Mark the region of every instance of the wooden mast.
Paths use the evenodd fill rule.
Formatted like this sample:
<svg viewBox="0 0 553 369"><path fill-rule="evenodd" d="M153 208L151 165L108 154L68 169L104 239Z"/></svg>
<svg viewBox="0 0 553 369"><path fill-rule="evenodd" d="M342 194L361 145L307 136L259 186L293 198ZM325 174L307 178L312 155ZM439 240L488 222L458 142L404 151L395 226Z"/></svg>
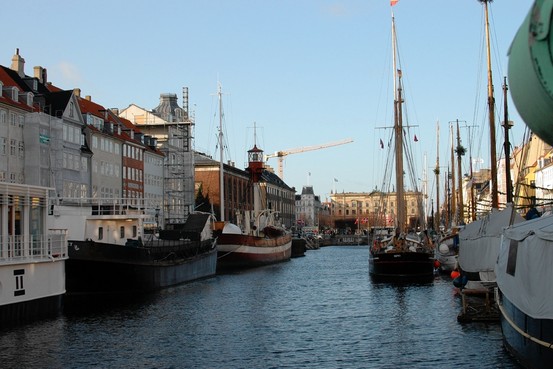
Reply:
<svg viewBox="0 0 553 369"><path fill-rule="evenodd" d="M396 203L397 225L400 232L404 232L406 229L406 210L404 194L403 167L403 133L402 110L402 103L401 70L397 70L396 59L397 55L396 44L395 19L392 11L392 35L393 57L394 81L394 124L395 146L395 163L396 185Z"/></svg>
<svg viewBox="0 0 553 369"><path fill-rule="evenodd" d="M461 158L463 154L463 150L461 146L461 142L459 128L459 121L457 119L457 158L458 180L458 224L465 224L464 217L463 195L462 186L462 172L461 163L462 159Z"/></svg>
<svg viewBox="0 0 553 369"><path fill-rule="evenodd" d="M509 130L513 124L508 120L508 114L507 91L508 90L507 83L507 77L504 77L504 84L503 88L504 92L504 121L503 123L505 139L504 142L505 162L506 180L506 203L513 203L513 189L510 168L510 149L509 134Z"/></svg>
<svg viewBox="0 0 553 369"><path fill-rule="evenodd" d="M477 0L484 4L485 16L485 24L487 57L488 83L488 101L490 137L490 156L491 178L491 208L498 209L498 195L497 172L496 142L495 125L495 104L493 84L492 76L491 63L490 38L489 31L488 2L493 2L491 0Z"/></svg>
<svg viewBox="0 0 553 369"><path fill-rule="evenodd" d="M218 83L218 92L217 92L219 104L219 129L218 140L220 157L219 178L220 209L220 221L223 222L225 221L225 209L224 204L225 200L224 193L224 160L223 155L224 151L223 146L223 125L222 102L222 88L220 83Z"/></svg>
<svg viewBox="0 0 553 369"><path fill-rule="evenodd" d="M457 198L455 178L455 171L454 148L454 140L453 125L450 121L450 133L451 153L450 151L451 159L450 157L451 163L451 170L450 174L451 178L451 209L450 207L451 215L451 221L449 225L452 226L457 225L457 208L456 210L457 202Z"/></svg>
<svg viewBox="0 0 553 369"><path fill-rule="evenodd" d="M439 158L439 123L438 121L436 125L437 127L437 144L436 153L437 151L436 160L436 166L434 172L436 176L436 203L437 201L436 210L436 217L437 219L435 223L436 230L439 231L441 223L440 214L440 183L439 179L440 175Z"/></svg>

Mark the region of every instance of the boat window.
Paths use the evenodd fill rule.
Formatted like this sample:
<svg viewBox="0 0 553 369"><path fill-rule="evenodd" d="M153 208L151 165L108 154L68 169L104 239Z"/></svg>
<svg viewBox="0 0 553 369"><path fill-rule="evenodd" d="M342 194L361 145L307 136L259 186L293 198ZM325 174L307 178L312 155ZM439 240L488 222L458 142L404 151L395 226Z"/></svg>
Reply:
<svg viewBox="0 0 553 369"><path fill-rule="evenodd" d="M135 224L132 229L132 231L133 237L137 237L137 227Z"/></svg>
<svg viewBox="0 0 553 369"><path fill-rule="evenodd" d="M508 252L508 256L506 272L511 275L514 276L516 271L516 262L518 250L518 241L514 240L510 240L510 243Z"/></svg>
<svg viewBox="0 0 553 369"><path fill-rule="evenodd" d="M120 228L120 239L124 239L125 237L125 228L126 227L122 226Z"/></svg>
<svg viewBox="0 0 553 369"><path fill-rule="evenodd" d="M103 227L99 227L98 230L98 240L102 240L103 238Z"/></svg>

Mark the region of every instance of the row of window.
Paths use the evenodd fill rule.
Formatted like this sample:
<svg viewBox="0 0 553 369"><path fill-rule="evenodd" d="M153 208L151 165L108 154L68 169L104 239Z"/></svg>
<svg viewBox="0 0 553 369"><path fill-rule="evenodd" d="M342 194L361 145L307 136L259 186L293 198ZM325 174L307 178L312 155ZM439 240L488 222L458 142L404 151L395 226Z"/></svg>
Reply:
<svg viewBox="0 0 553 369"><path fill-rule="evenodd" d="M365 208L365 207L369 208L371 207L371 203L369 202L365 202L364 204L360 201L352 201L351 203L351 207L356 208ZM378 207L382 205L385 207L389 206L386 202L382 203L379 201L374 202L374 207ZM332 207L343 207L343 204L339 202L332 202ZM412 200L411 202L411 206L416 206L416 200ZM344 207L349 208L350 207L350 203L346 203ZM394 207L394 202L390 202L390 207Z"/></svg>
<svg viewBox="0 0 553 369"><path fill-rule="evenodd" d="M24 174L22 173L8 173L4 171L0 171L0 182L20 183L24 183Z"/></svg>
<svg viewBox="0 0 553 369"><path fill-rule="evenodd" d="M64 181L63 186L63 192L62 197L73 198L84 198L88 197L88 185L86 184L72 182L68 181Z"/></svg>
<svg viewBox="0 0 553 369"><path fill-rule="evenodd" d="M144 177L144 183L145 185L149 185L161 187L163 184L163 177L149 174L145 174Z"/></svg>
<svg viewBox="0 0 553 369"><path fill-rule="evenodd" d="M93 160L92 165L93 174L94 173L100 173L101 175L113 177L118 178L120 177L120 165L116 163L109 162L103 161L99 161Z"/></svg>
<svg viewBox="0 0 553 369"><path fill-rule="evenodd" d="M140 161L144 160L143 159L143 150L138 147L130 145L124 144L123 147L123 155L126 157Z"/></svg>
<svg viewBox="0 0 553 369"><path fill-rule="evenodd" d="M87 158L81 156L77 154L75 154L64 152L63 155L63 168L72 170L83 171L88 171L88 169Z"/></svg>
<svg viewBox="0 0 553 369"><path fill-rule="evenodd" d="M123 167L123 179L128 179L130 180L142 182L143 178L143 170L141 170L136 168L126 167L127 166Z"/></svg>
<svg viewBox="0 0 553 369"><path fill-rule="evenodd" d="M363 210L360 210L359 213L361 215L365 214L368 215L370 214L368 209L363 212ZM416 210L415 208L411 208L410 212L412 215L416 214ZM357 214L356 210L351 210L351 215L357 215ZM345 210L345 215L350 215L350 210L348 209ZM343 214L341 209L340 208L337 212L338 215L342 215ZM392 214L394 214L394 210L393 209L389 212ZM375 214L379 212L375 210ZM384 209L385 214L386 213L386 209Z"/></svg>
<svg viewBox="0 0 553 369"><path fill-rule="evenodd" d="M125 226L121 226L119 231L120 235L120 239L127 239ZM104 227L98 227L98 240L103 240L104 236ZM131 237L137 237L138 233L137 225L133 225L131 228Z"/></svg>
<svg viewBox="0 0 553 369"><path fill-rule="evenodd" d="M0 109L0 124L7 124L8 122L8 115L9 117L9 123L13 126L19 125L19 127L23 127L24 120L24 116L13 112L8 113L8 111L4 109Z"/></svg>
<svg viewBox="0 0 553 369"><path fill-rule="evenodd" d="M74 125L63 124L63 137L64 141L65 141L81 145L81 146L84 145L84 135L83 135L81 127L73 126Z"/></svg>
<svg viewBox="0 0 553 369"><path fill-rule="evenodd" d="M103 137L99 137L94 135L93 137L92 135L92 148L94 149L98 149L105 152L114 154L119 155L120 153L120 143L110 139Z"/></svg>
<svg viewBox="0 0 553 369"><path fill-rule="evenodd" d="M18 142L18 141L14 139L10 139L9 142L9 155L14 156L19 156L20 158L24 158L24 143L22 142ZM7 155L8 153L8 144L7 146L8 139L5 137L0 137L0 154L3 155Z"/></svg>

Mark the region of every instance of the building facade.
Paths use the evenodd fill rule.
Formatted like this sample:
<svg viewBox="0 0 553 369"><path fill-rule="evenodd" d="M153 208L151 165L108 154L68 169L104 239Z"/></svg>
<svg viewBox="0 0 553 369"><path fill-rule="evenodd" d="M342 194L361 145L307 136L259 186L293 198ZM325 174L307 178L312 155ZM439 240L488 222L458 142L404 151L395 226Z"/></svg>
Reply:
<svg viewBox="0 0 553 369"><path fill-rule="evenodd" d="M295 203L296 223L298 227L319 227L319 216L321 209L321 202L319 196L315 195L313 188L313 186L303 186L301 194L295 195Z"/></svg>

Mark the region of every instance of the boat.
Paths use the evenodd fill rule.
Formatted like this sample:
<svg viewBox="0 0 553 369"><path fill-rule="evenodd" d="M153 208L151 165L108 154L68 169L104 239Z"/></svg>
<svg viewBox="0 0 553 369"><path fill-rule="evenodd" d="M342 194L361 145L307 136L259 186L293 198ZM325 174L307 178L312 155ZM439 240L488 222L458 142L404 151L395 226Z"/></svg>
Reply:
<svg viewBox="0 0 553 369"><path fill-rule="evenodd" d="M512 355L520 361L526 368L549 368L553 359L553 290L551 283L553 276L553 215L549 215L519 223L508 228L503 233L496 270L498 289L498 304L504 345Z"/></svg>
<svg viewBox="0 0 553 369"><path fill-rule="evenodd" d="M67 279L67 294L71 296L103 294L139 293L153 291L191 281L214 276L216 272L216 241L212 234L211 214L191 213L184 224L174 225L169 229L146 233L144 207L136 205L136 199L105 199L101 202L97 199L57 199L51 207L57 224L65 224L69 226L68 257L66 269Z"/></svg>
<svg viewBox="0 0 553 369"><path fill-rule="evenodd" d="M248 153L249 163L248 170L250 174L251 188L254 194L254 210L246 211L239 215L240 223L236 224L229 222L218 222L220 231L217 235L217 250L218 254L217 269L221 271L226 270L256 267L286 261L291 258L292 248L292 234L279 224L279 213L270 209L261 207L263 195L260 184L260 180L264 170L263 163L263 151L254 146Z"/></svg>
<svg viewBox="0 0 553 369"><path fill-rule="evenodd" d="M509 171L506 169L507 203L503 209L499 208L497 165L495 131L495 99L493 93L493 86L491 66L489 25L488 16L488 0L479 0L484 4L487 54L488 95L487 95L490 138L491 188L491 211L484 216L466 225L459 233L459 264L462 282L454 281L455 286L467 289L486 290L496 288L496 278L494 269L497 258L502 229L510 225L525 220L515 209L512 202L512 188ZM509 148L508 134L505 134L505 147ZM506 148L506 158L510 153ZM505 165L509 165L507 160Z"/></svg>
<svg viewBox="0 0 553 369"><path fill-rule="evenodd" d="M0 219L0 295L0 326L3 327L49 317L54 317L61 313L65 291L65 263L68 257L67 244L67 229L63 228L54 229L50 226L48 212L49 188L2 182L0 186Z"/></svg>
<svg viewBox="0 0 553 369"><path fill-rule="evenodd" d="M458 231L455 227L451 231L446 234L440 235L437 240L436 254L435 257L438 262L438 267L440 272L445 273L450 273L458 268L458 262L459 238Z"/></svg>
<svg viewBox="0 0 553 369"><path fill-rule="evenodd" d="M291 251L291 257L294 258L301 257L305 256L305 253L307 249L306 244L307 246L307 241L305 238L301 237L294 237L292 238Z"/></svg>
<svg viewBox="0 0 553 369"><path fill-rule="evenodd" d="M553 278L553 215L543 215L535 219L531 219L511 226L504 230L495 271L497 279L498 303L503 341L505 347L525 368L549 368L553 359L553 286L550 282ZM551 27L553 0L540 0L535 1L514 38L509 53L509 63L508 72L511 88L511 95L519 113L528 127L547 144L553 145L553 138L550 118L553 111L553 94L549 87L553 79L550 72L553 68L553 64L550 57Z"/></svg>
<svg viewBox="0 0 553 369"><path fill-rule="evenodd" d="M250 184L249 188L253 193L253 210L246 210L237 215L238 224L225 221L224 204L224 189L223 180L224 176L223 157L223 136L221 98L222 94L220 85L217 93L219 97L220 119L219 132L220 166L219 174L220 178L220 218L217 224L217 270L220 271L255 267L287 261L291 258L292 248L292 234L279 223L279 213L266 206L266 195L262 189L261 183L262 177L268 174L264 167L264 158L263 151L257 147L254 138L254 147L248 151L248 170L250 177Z"/></svg>
<svg viewBox="0 0 553 369"><path fill-rule="evenodd" d="M392 280L415 281L432 280L434 276L434 251L432 242L426 230L416 232L408 231L408 227L406 210L407 206L403 181L404 173L404 146L408 144L402 139L406 133L403 123L402 108L404 101L402 94L402 74L400 69L396 68L397 53L396 44L395 18L392 10L392 36L394 87L394 145L389 145L395 149L389 153L395 157L395 188L396 192L395 211L396 216L395 223L395 232L389 237L373 239L369 252L369 274L375 280ZM425 224L425 221L419 221L417 225ZM417 208L422 210L422 203ZM417 188L416 181L412 187Z"/></svg>

